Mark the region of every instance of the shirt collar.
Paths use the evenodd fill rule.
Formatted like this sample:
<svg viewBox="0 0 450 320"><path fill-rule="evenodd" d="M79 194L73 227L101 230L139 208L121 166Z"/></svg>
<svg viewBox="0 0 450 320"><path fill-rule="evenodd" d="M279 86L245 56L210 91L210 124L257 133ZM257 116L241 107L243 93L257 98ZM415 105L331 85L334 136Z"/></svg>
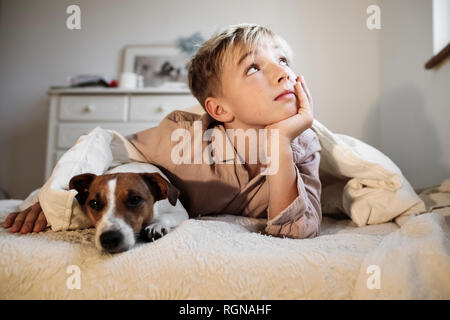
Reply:
<svg viewBox="0 0 450 320"><path fill-rule="evenodd" d="M229 136L226 131L225 126L220 122L211 117L207 112L202 117L202 123L204 123L204 130L207 130L206 135L208 139L210 145L212 148L213 140L216 139L211 137L216 134L222 142L218 141L214 150L214 160L216 164L223 163L234 163L243 165L245 162L244 158L240 155L234 146ZM205 135L205 132L201 133Z"/></svg>

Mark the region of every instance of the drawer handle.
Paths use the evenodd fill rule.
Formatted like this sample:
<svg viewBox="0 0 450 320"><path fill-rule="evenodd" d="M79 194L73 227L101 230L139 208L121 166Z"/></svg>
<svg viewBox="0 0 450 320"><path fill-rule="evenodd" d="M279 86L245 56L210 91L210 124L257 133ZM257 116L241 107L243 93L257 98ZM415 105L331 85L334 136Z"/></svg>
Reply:
<svg viewBox="0 0 450 320"><path fill-rule="evenodd" d="M83 110L84 113L90 113L94 111L95 109L94 105L86 105Z"/></svg>

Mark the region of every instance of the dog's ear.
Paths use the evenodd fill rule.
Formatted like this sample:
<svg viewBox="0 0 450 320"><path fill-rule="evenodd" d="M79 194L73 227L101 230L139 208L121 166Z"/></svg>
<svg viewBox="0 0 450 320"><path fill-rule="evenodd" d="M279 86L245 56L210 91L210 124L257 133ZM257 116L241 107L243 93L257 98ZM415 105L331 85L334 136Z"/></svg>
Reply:
<svg viewBox="0 0 450 320"><path fill-rule="evenodd" d="M84 205L89 193L89 188L92 182L96 176L95 174L87 173L86 174L82 174L72 177L69 183L69 189L74 189L78 191L78 193L75 197L79 203L80 205Z"/></svg>
<svg viewBox="0 0 450 320"><path fill-rule="evenodd" d="M155 201L162 200L167 198L170 203L175 207L179 194L179 190L175 187L158 173L140 173L140 174L148 186L154 197Z"/></svg>

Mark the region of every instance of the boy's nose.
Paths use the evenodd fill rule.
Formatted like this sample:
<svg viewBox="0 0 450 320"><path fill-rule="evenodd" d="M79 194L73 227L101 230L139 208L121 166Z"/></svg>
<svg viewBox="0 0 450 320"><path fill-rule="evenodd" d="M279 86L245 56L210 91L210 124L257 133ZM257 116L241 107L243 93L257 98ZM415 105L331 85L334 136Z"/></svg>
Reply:
<svg viewBox="0 0 450 320"><path fill-rule="evenodd" d="M289 72L283 67L279 65L275 65L274 68L274 73L275 79L277 83L278 84L284 81L289 80L290 80L291 76Z"/></svg>
<svg viewBox="0 0 450 320"><path fill-rule="evenodd" d="M287 71L283 69L278 75L277 79L277 83L279 84L285 81L289 81L291 79L291 75Z"/></svg>
<svg viewBox="0 0 450 320"><path fill-rule="evenodd" d="M285 73L286 74L283 74L278 77L278 81L276 82L281 83L283 81L288 80L289 78L289 74Z"/></svg>

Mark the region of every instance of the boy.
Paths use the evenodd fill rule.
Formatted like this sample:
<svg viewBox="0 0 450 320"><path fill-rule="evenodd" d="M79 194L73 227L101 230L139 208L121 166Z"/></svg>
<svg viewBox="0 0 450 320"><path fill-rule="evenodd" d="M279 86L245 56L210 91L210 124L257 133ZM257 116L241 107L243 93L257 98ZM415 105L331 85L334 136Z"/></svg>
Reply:
<svg viewBox="0 0 450 320"><path fill-rule="evenodd" d="M130 140L149 162L158 166L180 192L180 201L192 217L208 214L240 214L257 218L267 218L266 232L271 235L295 238L310 238L318 235L322 216L320 200L321 188L319 169L321 146L315 133L310 129L313 121L312 99L302 77L296 77L289 66L290 50L286 42L267 28L251 24L239 24L223 30L204 43L190 62L188 75L190 89L207 113L201 115L180 111L171 112L158 126L133 135ZM12 232L41 231L47 223L38 202L25 211L10 214L4 224L5 229L12 226ZM205 139L200 140L201 149L195 137L201 127L202 135L211 128L226 138L222 142L216 134L213 161L204 161L208 145ZM249 140L256 137L258 149L253 148L256 142L239 145L239 137L248 133L263 132L263 135L248 135ZM180 144L173 136L181 131L186 133L184 144ZM268 158L276 170L262 172L267 168ZM184 152L185 159L194 161L179 161L180 151ZM231 159L228 152L231 146Z"/></svg>

